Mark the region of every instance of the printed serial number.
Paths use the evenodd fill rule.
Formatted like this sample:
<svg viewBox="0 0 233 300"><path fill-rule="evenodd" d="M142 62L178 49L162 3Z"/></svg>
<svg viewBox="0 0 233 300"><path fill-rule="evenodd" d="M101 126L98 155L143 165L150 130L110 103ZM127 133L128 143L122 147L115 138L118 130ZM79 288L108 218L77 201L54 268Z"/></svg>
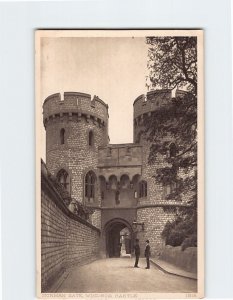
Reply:
<svg viewBox="0 0 233 300"><path fill-rule="evenodd" d="M194 293L187 293L186 296L186 298L195 298L196 296L196 294Z"/></svg>

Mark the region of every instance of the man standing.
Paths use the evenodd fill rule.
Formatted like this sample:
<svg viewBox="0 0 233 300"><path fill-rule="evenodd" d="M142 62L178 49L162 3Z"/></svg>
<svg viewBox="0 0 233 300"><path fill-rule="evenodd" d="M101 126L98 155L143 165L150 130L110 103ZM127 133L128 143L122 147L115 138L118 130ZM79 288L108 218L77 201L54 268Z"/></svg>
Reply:
<svg viewBox="0 0 233 300"><path fill-rule="evenodd" d="M139 239L136 239L135 241L136 243L134 247L135 253L135 263L134 267L139 268L138 263L139 262L140 252Z"/></svg>
<svg viewBox="0 0 233 300"><path fill-rule="evenodd" d="M150 269L150 259L149 261L150 253L150 249L149 240L146 240L145 256L146 258L147 265L146 269Z"/></svg>

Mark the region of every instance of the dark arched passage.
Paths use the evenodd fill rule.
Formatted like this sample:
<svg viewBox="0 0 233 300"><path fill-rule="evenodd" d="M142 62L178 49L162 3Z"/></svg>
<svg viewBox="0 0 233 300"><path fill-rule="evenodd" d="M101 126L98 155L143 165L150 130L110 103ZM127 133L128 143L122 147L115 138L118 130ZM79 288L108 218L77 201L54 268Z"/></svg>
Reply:
<svg viewBox="0 0 233 300"><path fill-rule="evenodd" d="M132 253L133 239L133 231L131 226L126 220L118 218L109 221L105 226L106 248L106 253L107 257L119 257L122 255L128 255Z"/></svg>

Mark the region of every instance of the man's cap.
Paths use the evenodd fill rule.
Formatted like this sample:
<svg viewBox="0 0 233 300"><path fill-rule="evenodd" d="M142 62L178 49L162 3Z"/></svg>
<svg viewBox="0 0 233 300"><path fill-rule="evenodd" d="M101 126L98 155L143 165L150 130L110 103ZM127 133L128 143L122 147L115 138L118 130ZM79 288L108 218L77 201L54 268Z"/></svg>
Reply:
<svg viewBox="0 0 233 300"><path fill-rule="evenodd" d="M147 243L149 243L149 240L146 240Z"/></svg>

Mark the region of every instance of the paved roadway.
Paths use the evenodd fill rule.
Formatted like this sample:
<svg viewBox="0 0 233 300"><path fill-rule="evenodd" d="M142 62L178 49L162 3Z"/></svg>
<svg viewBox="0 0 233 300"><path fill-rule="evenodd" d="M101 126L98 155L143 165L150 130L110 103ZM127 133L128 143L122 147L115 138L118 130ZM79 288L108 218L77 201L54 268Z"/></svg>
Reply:
<svg viewBox="0 0 233 300"><path fill-rule="evenodd" d="M153 265L151 263L151 269L147 270L145 267L146 263L144 258L139 261L140 268L134 268L134 258L109 258L95 261L89 264L79 267L73 268L67 277L60 286L56 292L63 293L138 293L142 292L167 293L195 293L197 289L197 281L180 277L173 275L165 274Z"/></svg>

